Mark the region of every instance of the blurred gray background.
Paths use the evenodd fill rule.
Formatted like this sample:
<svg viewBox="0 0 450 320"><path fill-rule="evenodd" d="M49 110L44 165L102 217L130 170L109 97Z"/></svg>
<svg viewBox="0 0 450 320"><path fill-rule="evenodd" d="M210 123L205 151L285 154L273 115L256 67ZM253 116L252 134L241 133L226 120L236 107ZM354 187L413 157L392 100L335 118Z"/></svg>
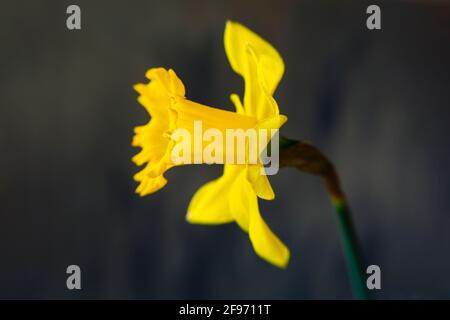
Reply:
<svg viewBox="0 0 450 320"><path fill-rule="evenodd" d="M168 171L169 184L158 193L142 198L134 194L133 174L139 169L129 160L139 150L130 146L134 127L149 120L145 110L138 105L132 84L145 81L145 70L159 66L174 68L187 87L187 96L194 101L231 109L228 94L243 91L243 82L230 68L223 49L223 31L226 19L240 21L270 41L285 59L286 73L275 95L282 113L290 117L281 134L315 143L336 163L352 206L367 263L381 266L382 288L375 297L389 299L450 298L450 202L450 152L449 148L450 122L450 6L444 1L230 1L2 1L0 17L0 298L199 298L348 299L351 295L334 214L321 180L286 168L270 178L277 196L274 202L261 201L261 210L269 225L291 249L292 258L288 270L279 270L257 258L246 235L234 224L216 227L190 225L185 222L186 207L197 188L221 174L221 166L189 166ZM82 31L69 31L66 27L66 7L77 3L82 9ZM74 263L82 268L82 291L66 290L66 267ZM382 9L382 31L366 30L366 7L375 3Z"/></svg>

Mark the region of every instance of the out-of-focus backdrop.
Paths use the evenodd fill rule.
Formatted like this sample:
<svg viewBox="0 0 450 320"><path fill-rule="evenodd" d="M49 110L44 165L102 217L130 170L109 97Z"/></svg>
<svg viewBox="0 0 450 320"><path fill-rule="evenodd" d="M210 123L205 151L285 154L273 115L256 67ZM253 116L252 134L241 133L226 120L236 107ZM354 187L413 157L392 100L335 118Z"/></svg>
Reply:
<svg viewBox="0 0 450 320"><path fill-rule="evenodd" d="M232 109L228 94L243 91L243 81L230 69L223 47L223 30L227 19L241 22L270 41L285 59L286 72L275 95L282 112L290 118L282 129L282 135L314 142L336 163L352 206L355 221L367 262L381 266L383 288L375 293L377 298L450 298L450 147L450 6L445 1L376 1L381 8L382 31L369 31L366 27L368 1L240 1L22 1L2 0L0 19L0 298L236 298L345 299L351 296L334 213L320 179L286 168L270 178L277 196L273 202L261 201L261 210L267 222L291 249L292 259L287 270L279 270L255 256L247 236L235 224L213 227L190 225L184 221L187 205L197 188L221 174L221 166L193 166L174 169L167 174L170 183L158 193L143 198L137 197L132 176L139 169L129 160L139 150L130 146L134 126L148 122L146 111L138 105L132 84L145 81L144 72L151 67L162 66L175 69L187 87L187 96L194 101ZM82 291L66 290L66 267L74 263L82 268ZM78 3L82 12L82 31L69 31L66 27L66 7Z"/></svg>

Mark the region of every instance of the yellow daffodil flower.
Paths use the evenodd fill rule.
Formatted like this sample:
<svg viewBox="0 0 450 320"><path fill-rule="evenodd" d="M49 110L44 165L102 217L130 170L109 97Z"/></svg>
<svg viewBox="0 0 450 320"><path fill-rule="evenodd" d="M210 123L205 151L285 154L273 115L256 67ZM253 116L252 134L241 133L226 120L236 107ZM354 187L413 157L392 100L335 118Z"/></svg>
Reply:
<svg viewBox="0 0 450 320"><path fill-rule="evenodd" d="M173 70L157 69L150 69L147 73L150 82L146 84L139 84L134 87L140 95L138 101L144 106L151 116L150 123L135 129L133 145L142 148L141 152L132 159L138 166L147 163L144 169L134 176L140 183L136 191L142 196L152 193L162 188L167 182L163 175L165 171L176 165L171 156L178 143L173 137L174 131L181 128L193 133L195 121L201 120L204 128L214 128L224 133L227 129L279 129L288 118L279 114L278 105L272 96L284 72L284 63L277 51L267 42L239 23L227 22L224 37L225 50L231 66L234 71L243 77L245 84L243 104L237 94L231 94L231 99L235 106L236 113L206 106L193 102L185 98L185 88ZM258 198L272 200L275 196L267 177L261 174L262 163L250 164L251 163L238 164L230 163L223 157L224 172L221 177L201 187L195 194L189 206L186 218L188 222L200 224L221 224L235 221L249 236L255 251L260 257L279 267L286 267L290 254L288 249L269 228L261 216L258 205ZM195 151L191 156L195 159ZM193 159L192 163L198 163Z"/></svg>

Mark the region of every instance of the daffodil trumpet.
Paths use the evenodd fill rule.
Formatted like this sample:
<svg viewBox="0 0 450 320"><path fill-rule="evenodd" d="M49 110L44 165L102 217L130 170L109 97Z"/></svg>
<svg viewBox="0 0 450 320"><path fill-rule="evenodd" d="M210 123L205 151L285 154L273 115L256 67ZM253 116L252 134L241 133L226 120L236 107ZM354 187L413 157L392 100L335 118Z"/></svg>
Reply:
<svg viewBox="0 0 450 320"><path fill-rule="evenodd" d="M222 130L215 128L209 128L203 131L203 121L199 120L194 120L193 133L185 128L177 128L171 135L171 139L176 142L171 153L171 160L174 165L193 164L248 164L253 165L260 164L269 165L260 168L260 174L271 175L278 173L279 154L278 149L278 129L255 128L229 128ZM274 151L269 153L268 150Z"/></svg>

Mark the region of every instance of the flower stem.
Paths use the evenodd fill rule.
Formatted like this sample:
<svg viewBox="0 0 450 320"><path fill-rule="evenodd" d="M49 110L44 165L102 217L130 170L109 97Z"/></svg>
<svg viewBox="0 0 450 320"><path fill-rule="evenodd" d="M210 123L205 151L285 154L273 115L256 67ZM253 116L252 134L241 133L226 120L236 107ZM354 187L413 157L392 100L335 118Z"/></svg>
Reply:
<svg viewBox="0 0 450 320"><path fill-rule="evenodd" d="M362 300L368 299L368 295L365 278L360 247L351 215L351 212L344 194L340 186L339 179L334 169L332 172L324 177L328 192L331 198L331 201L335 209L338 222L339 232L340 234L349 275L353 294L355 299Z"/></svg>
<svg viewBox="0 0 450 320"><path fill-rule="evenodd" d="M335 209L338 221L338 225L351 286L354 298L360 300L368 299L368 292L366 286L364 271L361 252L354 225L352 221L350 209L344 193L342 190L338 176L334 167L330 161L314 146L305 142L290 140L280 136L280 167L290 166L307 173L320 176L323 178L332 203Z"/></svg>

